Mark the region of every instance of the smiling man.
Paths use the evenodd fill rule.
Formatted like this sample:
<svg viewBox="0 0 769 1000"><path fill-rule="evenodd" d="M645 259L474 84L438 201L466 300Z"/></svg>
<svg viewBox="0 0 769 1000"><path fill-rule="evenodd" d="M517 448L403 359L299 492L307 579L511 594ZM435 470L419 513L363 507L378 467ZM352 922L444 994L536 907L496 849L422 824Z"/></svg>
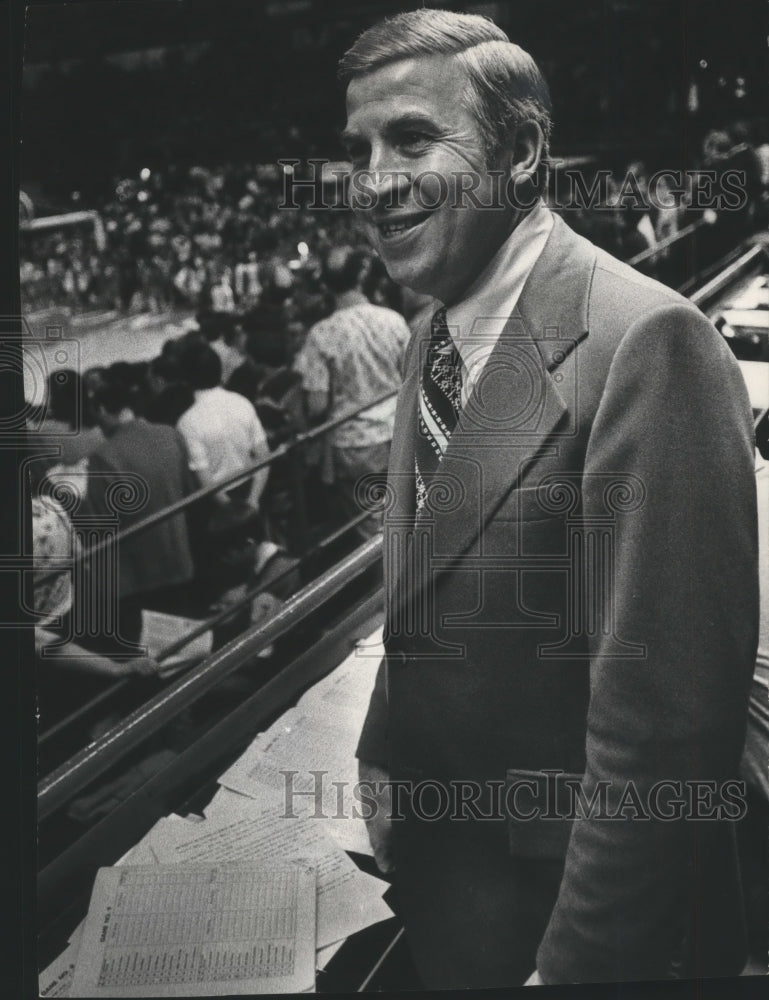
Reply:
<svg viewBox="0 0 769 1000"><path fill-rule="evenodd" d="M468 74L475 68L471 50L460 53L437 53L388 63L351 79L348 89L348 122L343 137L354 166L353 194L370 238L385 261L391 278L416 291L427 293L446 303L459 299L511 233L519 217L511 202L504 203L502 187L510 178L511 153L515 158L517 179L530 178L546 153L550 119L546 112L547 89L530 57L516 47L514 57L522 74L531 74L535 83L530 100L518 101L513 94L503 96L503 102L522 115L531 104L531 117L505 143L478 118L483 109L468 88Z"/></svg>
<svg viewBox="0 0 769 1000"><path fill-rule="evenodd" d="M737 974L745 958L732 825L740 805L733 786L743 742L757 628L756 521L750 408L737 366L713 327L685 299L627 268L576 235L542 203L551 122L548 90L533 60L485 18L426 9L390 18L365 32L342 59L354 207L393 279L436 300L431 329L417 331L409 348L391 452L384 550L387 588L386 651L358 748L362 781L375 783L380 808L367 820L377 861L395 879L399 909L419 974L429 989Z"/></svg>

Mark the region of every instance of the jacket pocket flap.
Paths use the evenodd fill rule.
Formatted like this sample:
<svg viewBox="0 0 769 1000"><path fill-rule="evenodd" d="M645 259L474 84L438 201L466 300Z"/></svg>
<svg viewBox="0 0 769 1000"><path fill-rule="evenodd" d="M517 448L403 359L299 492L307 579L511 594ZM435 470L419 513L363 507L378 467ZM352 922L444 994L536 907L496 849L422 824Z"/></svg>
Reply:
<svg viewBox="0 0 769 1000"><path fill-rule="evenodd" d="M513 857L544 859L564 859L572 830L576 789L582 781L582 775L555 770L539 771L508 769L506 773L506 810L509 850Z"/></svg>
<svg viewBox="0 0 769 1000"><path fill-rule="evenodd" d="M568 514L573 513L568 502L574 490L567 491L557 483L551 486L515 487L502 502L494 516L499 519L519 522L548 520L556 518L564 519ZM578 498L574 498L574 507Z"/></svg>

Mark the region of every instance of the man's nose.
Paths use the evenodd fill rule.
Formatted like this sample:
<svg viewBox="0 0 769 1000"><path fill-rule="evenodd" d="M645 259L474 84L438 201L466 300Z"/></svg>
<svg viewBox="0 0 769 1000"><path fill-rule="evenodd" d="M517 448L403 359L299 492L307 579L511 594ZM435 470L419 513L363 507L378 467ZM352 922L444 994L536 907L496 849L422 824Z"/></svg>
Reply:
<svg viewBox="0 0 769 1000"><path fill-rule="evenodd" d="M365 172L366 176L365 186L369 192L369 197L366 204L361 203L360 207L375 208L397 207L399 199L406 195L411 186L412 180L412 173L396 161L379 156L372 156L369 166Z"/></svg>
<svg viewBox="0 0 769 1000"><path fill-rule="evenodd" d="M398 196L405 195L411 186L412 180L411 172L397 168L387 170L377 171L375 175L375 187L380 205Z"/></svg>

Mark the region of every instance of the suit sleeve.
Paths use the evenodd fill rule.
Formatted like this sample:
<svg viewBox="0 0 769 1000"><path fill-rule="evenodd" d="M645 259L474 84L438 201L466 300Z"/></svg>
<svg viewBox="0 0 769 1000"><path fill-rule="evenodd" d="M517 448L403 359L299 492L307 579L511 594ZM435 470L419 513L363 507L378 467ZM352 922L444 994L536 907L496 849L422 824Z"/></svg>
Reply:
<svg viewBox="0 0 769 1000"><path fill-rule="evenodd" d="M611 595L615 637L644 647L638 659L617 658L606 634L591 639L590 690L583 789L588 799L603 781L608 783L609 815L626 806L617 819L577 818L573 824L559 895L538 952L538 968L545 983L591 982L664 978L692 913L697 915L696 878L725 823L686 818L641 818L627 797L630 793L648 815L648 803L660 802L669 815L672 787L655 800L661 782L680 782L685 800L696 781L722 782L736 776L745 730L747 699L756 650L758 611L756 516L752 424L747 396L738 366L714 329L699 313L682 303L661 307L629 329L614 357L587 447L582 504L586 518L606 516L606 482L615 476L641 485L642 500L636 510L615 510Z"/></svg>

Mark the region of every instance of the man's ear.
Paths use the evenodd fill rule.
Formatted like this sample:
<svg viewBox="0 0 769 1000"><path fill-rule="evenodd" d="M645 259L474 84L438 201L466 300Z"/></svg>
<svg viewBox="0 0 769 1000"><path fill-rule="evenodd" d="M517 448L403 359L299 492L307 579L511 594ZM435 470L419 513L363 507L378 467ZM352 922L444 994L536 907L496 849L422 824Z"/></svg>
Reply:
<svg viewBox="0 0 769 1000"><path fill-rule="evenodd" d="M510 185L509 190L514 195L518 207L524 208L531 207L536 199L540 186L540 172L543 168L543 160L545 148L545 139L540 125L534 121L525 121L516 127L512 149L509 154Z"/></svg>

